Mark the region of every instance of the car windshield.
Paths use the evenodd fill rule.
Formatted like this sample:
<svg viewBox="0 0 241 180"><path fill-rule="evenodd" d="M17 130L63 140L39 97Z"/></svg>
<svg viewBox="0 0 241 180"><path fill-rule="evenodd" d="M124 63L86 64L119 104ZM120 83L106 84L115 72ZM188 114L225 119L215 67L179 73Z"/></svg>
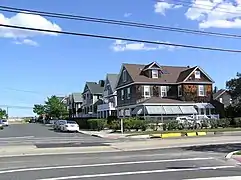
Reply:
<svg viewBox="0 0 241 180"><path fill-rule="evenodd" d="M2 122L7 122L7 120L2 120Z"/></svg>
<svg viewBox="0 0 241 180"><path fill-rule="evenodd" d="M76 124L76 122L74 121L67 121L67 124Z"/></svg>

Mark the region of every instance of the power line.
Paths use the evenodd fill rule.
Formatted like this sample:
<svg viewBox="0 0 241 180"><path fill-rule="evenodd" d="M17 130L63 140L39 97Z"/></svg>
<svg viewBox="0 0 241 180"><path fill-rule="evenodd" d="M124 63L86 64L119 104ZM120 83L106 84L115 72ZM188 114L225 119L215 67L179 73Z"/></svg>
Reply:
<svg viewBox="0 0 241 180"><path fill-rule="evenodd" d="M73 20L85 21L90 22L97 23L101 23L108 24L126 26L140 28L150 29L168 31L191 34L199 35L212 36L228 38L241 38L241 35L233 34L222 33L206 31L202 31L198 30L183 28L179 28L167 26L163 26L151 24L140 23L128 21L124 21L109 19L99 18L84 16L74 15L70 14L66 14L51 12L39 11L27 9L17 8L5 6L0 6L0 11L10 12L28 14L40 15L43 16L57 18Z"/></svg>
<svg viewBox="0 0 241 180"><path fill-rule="evenodd" d="M69 35L79 36L95 38L104 39L118 40L134 42L143 43L153 44L158 45L172 46L179 47L188 48L205 50L216 51L226 52L239 53L241 52L241 50L229 49L218 48L212 47L198 46L182 44L171 43L154 41L146 40L135 39L119 37L111 36L99 35L93 34L81 33L65 31L60 31L43 29L26 27L16 26L10 25L0 24L0 27L12 28L17 29L28 30L33 31L46 32L62 34Z"/></svg>

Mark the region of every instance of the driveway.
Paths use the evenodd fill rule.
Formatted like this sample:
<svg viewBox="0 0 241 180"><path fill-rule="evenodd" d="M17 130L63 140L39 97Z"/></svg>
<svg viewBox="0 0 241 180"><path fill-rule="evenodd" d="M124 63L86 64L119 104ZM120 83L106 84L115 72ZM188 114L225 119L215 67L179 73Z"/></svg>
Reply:
<svg viewBox="0 0 241 180"><path fill-rule="evenodd" d="M52 127L46 126L42 124L13 124L8 127L6 127L2 130L0 132L0 146L7 145L18 145L37 144L41 144L39 145L43 146L46 144L55 143L59 143L82 142L95 143L106 142L110 142L106 140L101 138L95 137L92 136L79 133L72 133L58 132L54 131Z"/></svg>

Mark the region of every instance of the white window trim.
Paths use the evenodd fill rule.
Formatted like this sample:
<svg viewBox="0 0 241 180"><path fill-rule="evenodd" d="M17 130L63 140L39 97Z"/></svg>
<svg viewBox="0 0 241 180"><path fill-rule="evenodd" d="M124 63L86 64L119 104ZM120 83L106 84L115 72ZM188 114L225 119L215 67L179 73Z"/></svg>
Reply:
<svg viewBox="0 0 241 180"><path fill-rule="evenodd" d="M144 86L144 97L150 97L150 86ZM146 92L149 92L149 95L146 95ZM148 90L148 91L145 90L149 89Z"/></svg>
<svg viewBox="0 0 241 180"><path fill-rule="evenodd" d="M122 89L121 92L121 100L124 100L124 89Z"/></svg>
<svg viewBox="0 0 241 180"><path fill-rule="evenodd" d="M130 99L131 94L130 89L130 87L128 87L127 90L127 99Z"/></svg>
<svg viewBox="0 0 241 180"><path fill-rule="evenodd" d="M221 96L219 99L220 103L223 103L223 98Z"/></svg>
<svg viewBox="0 0 241 180"><path fill-rule="evenodd" d="M182 92L182 85L178 85L178 95L179 97L183 95Z"/></svg>
<svg viewBox="0 0 241 180"><path fill-rule="evenodd" d="M193 73L195 73L195 79L201 79L201 71L199 70L197 70ZM196 74L196 72L199 72L199 75Z"/></svg>
<svg viewBox="0 0 241 180"><path fill-rule="evenodd" d="M122 78L123 82L126 82L127 80L127 74L126 69L124 69L122 74Z"/></svg>
<svg viewBox="0 0 241 180"><path fill-rule="evenodd" d="M161 97L162 97L167 97L167 86L161 86ZM165 93L165 96L163 96L162 92L163 93Z"/></svg>
<svg viewBox="0 0 241 180"><path fill-rule="evenodd" d="M150 70L152 71L152 77L153 78L158 78L158 71L159 70L155 69ZM157 75L155 76L153 76L155 74ZM155 72L156 73L154 73L154 72Z"/></svg>
<svg viewBox="0 0 241 180"><path fill-rule="evenodd" d="M205 96L205 90L204 85L198 85L198 95L201 96ZM203 91L203 94L199 93Z"/></svg>

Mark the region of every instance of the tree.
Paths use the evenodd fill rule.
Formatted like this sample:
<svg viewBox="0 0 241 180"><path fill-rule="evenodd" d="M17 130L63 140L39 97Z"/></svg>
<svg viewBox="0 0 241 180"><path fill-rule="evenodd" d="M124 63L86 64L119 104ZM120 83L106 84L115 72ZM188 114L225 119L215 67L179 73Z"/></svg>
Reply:
<svg viewBox="0 0 241 180"><path fill-rule="evenodd" d="M45 101L46 112L49 116L50 117L60 119L58 118L63 118L68 117L68 111L64 103L63 103L55 96L50 96L52 97L48 98L46 102Z"/></svg>
<svg viewBox="0 0 241 180"><path fill-rule="evenodd" d="M237 73L236 77L226 82L226 86L229 91L230 95L231 93L232 98L236 103L227 108L226 109L226 114L228 114L228 116L232 117L232 118L241 116L241 101L240 103L241 95L241 73Z"/></svg>
<svg viewBox="0 0 241 180"><path fill-rule="evenodd" d="M8 117L6 110L4 110L0 108L0 119L2 119Z"/></svg>
<svg viewBox="0 0 241 180"><path fill-rule="evenodd" d="M236 99L241 97L241 73L237 73L236 77L237 75L237 77L230 80L226 82L226 86L230 93L233 99Z"/></svg>
<svg viewBox="0 0 241 180"><path fill-rule="evenodd" d="M33 110L33 112L40 116L41 116L46 113L46 109L45 105L37 104L35 104Z"/></svg>

